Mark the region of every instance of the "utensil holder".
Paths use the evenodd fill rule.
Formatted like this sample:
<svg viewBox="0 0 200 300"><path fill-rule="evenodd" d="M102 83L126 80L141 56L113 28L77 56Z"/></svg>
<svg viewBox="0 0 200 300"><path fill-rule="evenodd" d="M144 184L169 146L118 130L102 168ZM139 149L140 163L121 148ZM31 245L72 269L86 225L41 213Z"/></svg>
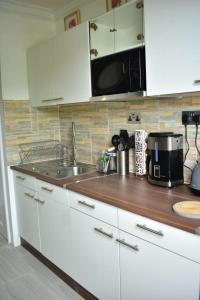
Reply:
<svg viewBox="0 0 200 300"><path fill-rule="evenodd" d="M128 175L129 173L129 151L118 151L117 154L117 173L120 175Z"/></svg>

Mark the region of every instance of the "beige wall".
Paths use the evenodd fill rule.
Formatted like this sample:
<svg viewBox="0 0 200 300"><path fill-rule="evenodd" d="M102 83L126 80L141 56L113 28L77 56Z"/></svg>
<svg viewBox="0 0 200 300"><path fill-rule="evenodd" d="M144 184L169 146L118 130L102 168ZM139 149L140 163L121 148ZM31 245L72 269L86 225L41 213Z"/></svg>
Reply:
<svg viewBox="0 0 200 300"><path fill-rule="evenodd" d="M120 129L127 129L130 134L134 134L135 129L143 129L148 132L159 131L171 131L184 134L184 127L181 123L181 112L184 110L200 110L200 97L191 97L180 99L153 99L138 100L127 102L103 103L91 103L76 105L63 105L59 107L53 107L36 109L31 107L30 101L4 101L5 119L5 127L6 141L8 164L14 164L19 163L19 144L50 139L61 139L61 141L67 143L70 157L72 151L72 121L75 121L77 136L77 144L79 161L95 164L99 153L111 145L111 138L113 134L118 134ZM188 135L190 146L190 151L187 158L187 166L194 167L197 158L197 154L194 143L195 135L195 126L188 126ZM127 124L127 112L140 112L142 121L140 125ZM134 170L134 162L133 150L130 154L131 160L131 170ZM191 172L185 169L185 178L188 182Z"/></svg>
<svg viewBox="0 0 200 300"><path fill-rule="evenodd" d="M88 0L85 4L73 6L73 8L70 8L63 11L56 19L56 32L59 33L64 31L64 16L65 16L69 14L78 9L80 9L80 12L81 22L84 22L92 18L100 15L106 12L106 0L92 0L94 1Z"/></svg>

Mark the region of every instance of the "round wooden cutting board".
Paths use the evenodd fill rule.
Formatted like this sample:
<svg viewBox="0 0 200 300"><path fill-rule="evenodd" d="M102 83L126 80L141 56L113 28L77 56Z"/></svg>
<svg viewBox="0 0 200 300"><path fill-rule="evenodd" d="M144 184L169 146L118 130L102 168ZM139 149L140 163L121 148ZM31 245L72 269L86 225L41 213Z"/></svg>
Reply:
<svg viewBox="0 0 200 300"><path fill-rule="evenodd" d="M200 201L182 201L173 205L173 210L179 215L187 218L200 219Z"/></svg>

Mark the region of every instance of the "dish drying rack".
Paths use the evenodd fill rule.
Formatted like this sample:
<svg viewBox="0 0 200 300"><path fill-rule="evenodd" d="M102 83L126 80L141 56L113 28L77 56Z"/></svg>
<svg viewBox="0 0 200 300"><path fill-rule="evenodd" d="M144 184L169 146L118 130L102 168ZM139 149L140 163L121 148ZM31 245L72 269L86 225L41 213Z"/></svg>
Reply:
<svg viewBox="0 0 200 300"><path fill-rule="evenodd" d="M53 159L57 159L61 157L62 148L62 144L57 140L44 140L44 141L29 143L24 143L19 145L20 150L19 151L20 160L21 164L32 161L38 160Z"/></svg>

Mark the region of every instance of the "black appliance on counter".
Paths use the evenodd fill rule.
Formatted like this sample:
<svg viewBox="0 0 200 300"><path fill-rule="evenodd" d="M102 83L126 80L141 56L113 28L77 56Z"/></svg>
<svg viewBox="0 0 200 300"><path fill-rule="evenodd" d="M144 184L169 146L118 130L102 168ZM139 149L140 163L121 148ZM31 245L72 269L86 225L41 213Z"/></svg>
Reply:
<svg viewBox="0 0 200 300"><path fill-rule="evenodd" d="M146 90L146 79L145 56L145 46L140 47L118 53L99 58L91 61L91 67L92 89L92 96L97 96L118 94L123 93L134 93L138 95L142 94L142 92Z"/></svg>
<svg viewBox="0 0 200 300"><path fill-rule="evenodd" d="M183 134L175 134L171 132L161 132L159 133L150 133L148 137L147 150L148 155L147 156L147 166L148 180L150 183L162 186L171 187L183 184L184 181L183 176Z"/></svg>

